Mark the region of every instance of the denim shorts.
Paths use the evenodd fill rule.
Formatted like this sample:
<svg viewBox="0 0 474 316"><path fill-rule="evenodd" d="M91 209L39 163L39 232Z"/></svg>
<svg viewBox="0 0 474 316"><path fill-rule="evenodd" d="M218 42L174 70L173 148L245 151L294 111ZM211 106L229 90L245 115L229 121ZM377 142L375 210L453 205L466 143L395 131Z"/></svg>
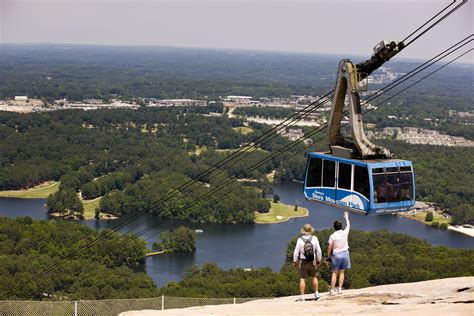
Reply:
<svg viewBox="0 0 474 316"><path fill-rule="evenodd" d="M350 251L346 250L345 251L334 253L333 252L331 260L332 264L332 269L335 270L347 270L351 268L349 252Z"/></svg>

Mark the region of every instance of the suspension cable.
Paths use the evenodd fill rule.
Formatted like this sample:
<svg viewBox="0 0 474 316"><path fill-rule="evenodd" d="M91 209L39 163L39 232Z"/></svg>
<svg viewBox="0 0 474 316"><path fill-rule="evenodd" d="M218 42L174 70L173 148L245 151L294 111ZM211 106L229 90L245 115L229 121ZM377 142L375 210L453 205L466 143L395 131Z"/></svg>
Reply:
<svg viewBox="0 0 474 316"><path fill-rule="evenodd" d="M309 108L312 106L321 106L321 104L316 101L281 123L247 144L244 151L239 151L228 156L221 161L208 168L209 174L222 166L225 160L225 164L240 156L240 155L256 145L263 140L277 128L286 128L290 123L286 122L296 117L296 115L301 114L301 117L309 113ZM145 208L138 212L130 218L116 226L102 236L87 244L52 266L51 270L49 268L37 275L39 276L48 273L59 265L71 259L78 254L96 243L110 235L122 227L138 218L148 210ZM207 171L192 179L189 180L184 184L172 191L153 203L160 203L171 198L181 190L197 183L204 177ZM461 3L452 9L442 17L416 37L408 42L405 46L405 48L423 35L467 2L467 0L463 0ZM430 22L449 7L450 5L413 32L407 38L411 37L415 33L424 26ZM335 90L333 90L318 100L318 101L325 97L327 97ZM279 154L283 153L296 146L293 145ZM273 160L273 154L268 157ZM155 207L157 206L152 204L148 207ZM231 179L231 183L235 181L235 179ZM318 128L317 133L322 129ZM256 168L260 166L259 164Z"/></svg>

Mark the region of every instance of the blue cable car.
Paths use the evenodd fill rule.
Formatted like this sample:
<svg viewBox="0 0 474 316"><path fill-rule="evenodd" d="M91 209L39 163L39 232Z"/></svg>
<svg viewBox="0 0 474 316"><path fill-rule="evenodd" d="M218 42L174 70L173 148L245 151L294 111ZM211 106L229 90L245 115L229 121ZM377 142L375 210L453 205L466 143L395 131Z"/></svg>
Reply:
<svg viewBox="0 0 474 316"><path fill-rule="evenodd" d="M359 91L361 82L403 48L403 44L393 41L383 41L374 48L374 53L370 59L356 65L347 59L343 59L339 64L336 83L330 116L328 122L328 141L330 149L330 153L310 153L307 162L304 189L306 199L365 214L388 214L409 211L415 203L415 190L413 169L410 161L394 159L394 155L387 149L371 142L364 131ZM347 121L351 128L351 136L342 132L343 122L348 111L350 115Z"/></svg>
<svg viewBox="0 0 474 316"><path fill-rule="evenodd" d="M386 214L409 211L415 203L415 195L414 176L411 162L397 159L386 159L380 160L376 159L366 160L350 159L334 156L329 154L313 152L309 154L306 167L306 173L304 187L304 194L307 200L325 203L341 208L350 210L367 215L378 214Z"/></svg>

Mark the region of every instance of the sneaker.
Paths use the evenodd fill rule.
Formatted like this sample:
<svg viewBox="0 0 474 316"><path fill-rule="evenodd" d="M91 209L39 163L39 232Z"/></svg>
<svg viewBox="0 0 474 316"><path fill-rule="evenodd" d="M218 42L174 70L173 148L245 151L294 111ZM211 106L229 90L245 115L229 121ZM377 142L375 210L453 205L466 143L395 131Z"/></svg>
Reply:
<svg viewBox="0 0 474 316"><path fill-rule="evenodd" d="M338 288L337 294L342 294L342 288Z"/></svg>
<svg viewBox="0 0 474 316"><path fill-rule="evenodd" d="M318 301L321 297L319 293L315 293L314 296L315 296L315 300Z"/></svg>
<svg viewBox="0 0 474 316"><path fill-rule="evenodd" d="M329 295L333 296L337 294L337 290L335 289L331 289L329 293Z"/></svg>
<svg viewBox="0 0 474 316"><path fill-rule="evenodd" d="M301 302L305 301L304 298L301 297L297 299L296 302Z"/></svg>

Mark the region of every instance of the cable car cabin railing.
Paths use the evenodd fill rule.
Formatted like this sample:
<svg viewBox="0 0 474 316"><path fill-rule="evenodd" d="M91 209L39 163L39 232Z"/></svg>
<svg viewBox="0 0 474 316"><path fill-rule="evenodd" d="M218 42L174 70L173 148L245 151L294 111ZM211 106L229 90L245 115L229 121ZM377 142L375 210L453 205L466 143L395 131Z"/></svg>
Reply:
<svg viewBox="0 0 474 316"><path fill-rule="evenodd" d="M404 212L410 210L414 204L414 176L411 162L397 159L371 160L363 160L343 158L324 153L310 153L307 161L304 191L305 199L324 203L368 215Z"/></svg>

